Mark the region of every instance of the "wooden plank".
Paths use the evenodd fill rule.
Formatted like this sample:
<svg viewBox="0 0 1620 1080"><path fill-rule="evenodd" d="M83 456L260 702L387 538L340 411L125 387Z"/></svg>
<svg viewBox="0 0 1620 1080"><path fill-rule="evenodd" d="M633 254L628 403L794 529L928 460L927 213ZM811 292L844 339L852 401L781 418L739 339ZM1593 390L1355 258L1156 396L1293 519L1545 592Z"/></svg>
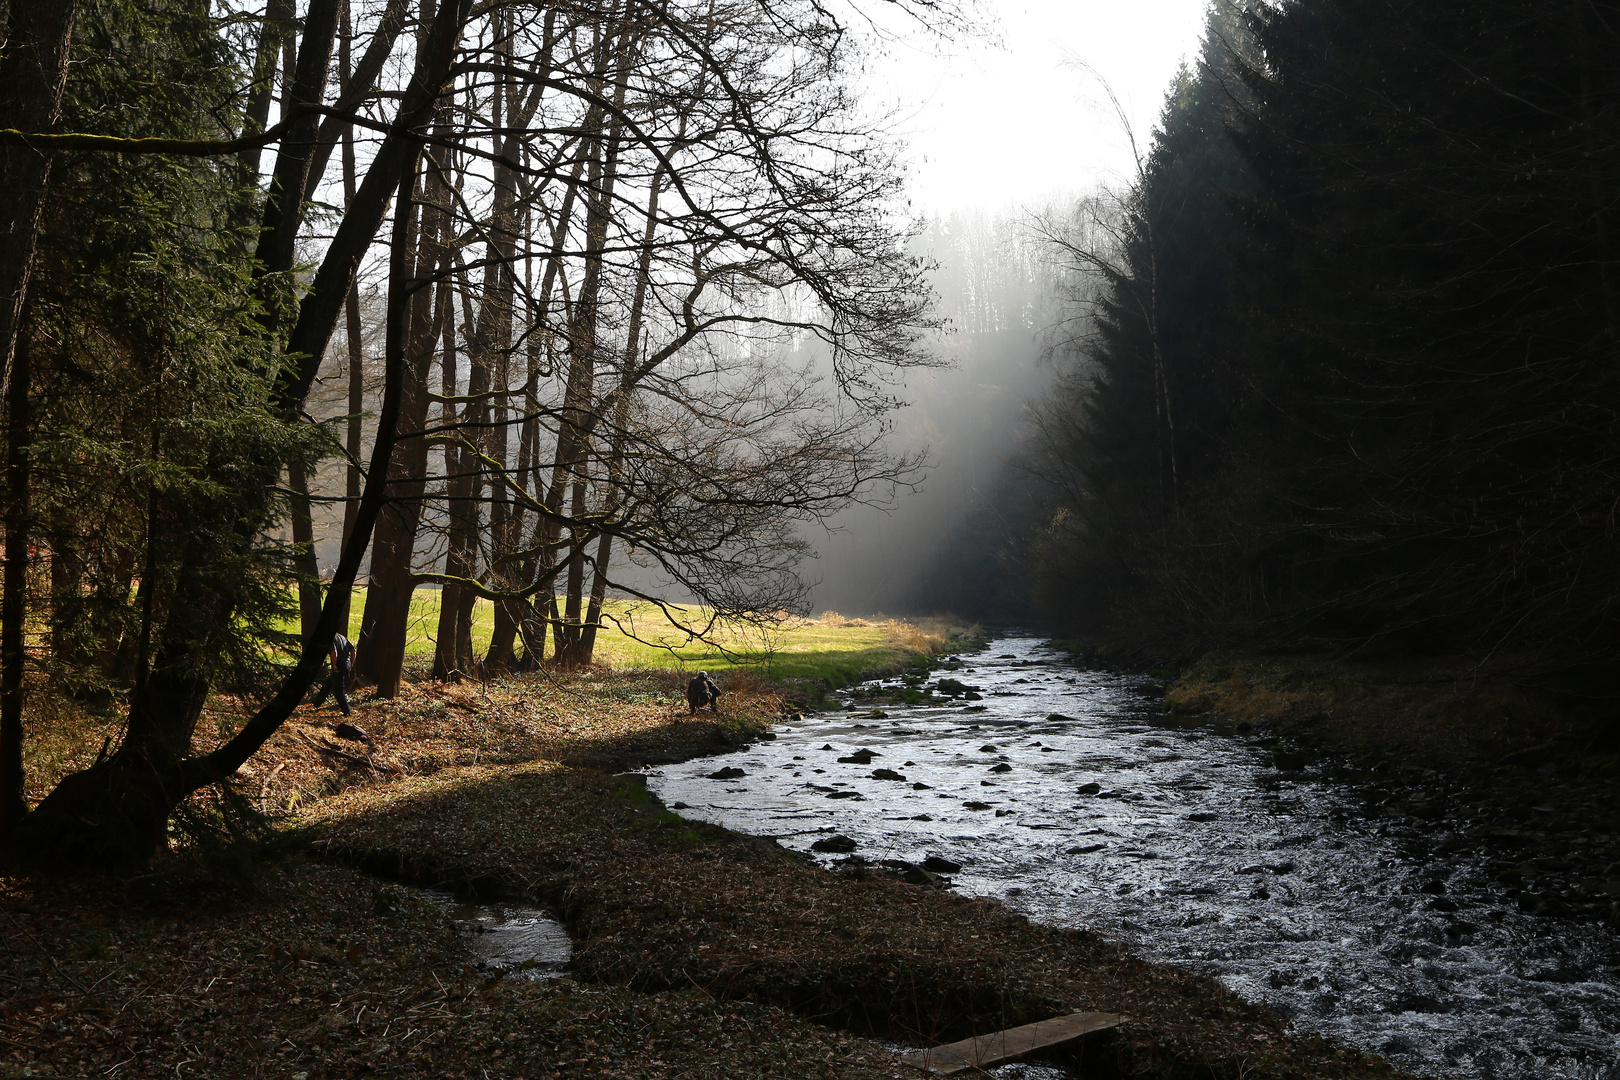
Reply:
<svg viewBox="0 0 1620 1080"><path fill-rule="evenodd" d="M982 1070L1018 1060L1039 1052L1060 1049L1090 1034L1114 1028L1125 1022L1126 1017L1116 1014L1090 1012L1070 1014L904 1055L902 1061L937 1075L949 1075L975 1070Z"/></svg>

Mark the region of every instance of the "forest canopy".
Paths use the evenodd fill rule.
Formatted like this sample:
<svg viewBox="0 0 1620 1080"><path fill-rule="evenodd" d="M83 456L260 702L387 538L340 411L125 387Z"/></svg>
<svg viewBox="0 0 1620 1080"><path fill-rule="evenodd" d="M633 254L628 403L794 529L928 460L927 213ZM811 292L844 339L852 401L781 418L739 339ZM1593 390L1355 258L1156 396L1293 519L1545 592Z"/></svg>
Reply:
<svg viewBox="0 0 1620 1080"><path fill-rule="evenodd" d="M1615 479L1620 462L1614 221L1620 171L1620 7L1595 0L1536 6L1501 1L1299 0L1282 4L1216 2L1200 54L1171 90L1134 184L1117 197L1094 200L1046 231L1064 252L1088 332L1066 336L1067 376L1036 412L1034 465L1052 493L1041 528L1029 537L1047 613L1082 634L1136 648L1184 650L1236 643L1266 648L1519 655L1571 666L1612 656L1620 637Z"/></svg>

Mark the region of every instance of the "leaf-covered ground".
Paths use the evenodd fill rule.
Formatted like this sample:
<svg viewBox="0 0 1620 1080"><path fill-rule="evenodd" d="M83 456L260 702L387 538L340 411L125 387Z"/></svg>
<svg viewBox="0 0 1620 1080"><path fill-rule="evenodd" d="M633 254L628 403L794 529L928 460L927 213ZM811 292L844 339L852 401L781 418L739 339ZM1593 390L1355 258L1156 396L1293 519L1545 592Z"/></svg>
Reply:
<svg viewBox="0 0 1620 1080"><path fill-rule="evenodd" d="M259 872L251 883L195 877L182 868L137 881L82 878L44 882L2 878L5 1001L0 1004L0 1068L7 1075L258 1078L423 1077L872 1078L900 1076L889 1052L865 1040L818 1027L779 1009L721 1000L693 988L651 995L564 979L533 982L483 979L459 960L462 944L441 910L394 886L379 884L350 870L295 861Z"/></svg>
<svg viewBox="0 0 1620 1080"><path fill-rule="evenodd" d="M864 871L839 874L808 865L769 843L682 821L613 770L727 748L760 733L785 708L767 684L730 678L723 717L688 717L678 673L595 673L454 686L411 685L398 701L361 704L354 719L373 737L371 746L335 738L332 713L303 710L241 778L237 789L274 813L305 853L227 873L228 861L183 857L136 879L12 879L1 880L0 1069L66 1076L388 1076L881 1077L914 1075L868 1033L921 1045L1075 1010L1126 1012L1133 1020L1121 1037L1086 1052L1128 1075L1307 1078L1393 1075L1383 1063L1298 1035L1212 981L1146 962L1094 934L1036 926L994 904ZM502 884L544 897L563 913L577 942L573 978L540 983L482 979L466 963L462 944L440 910L351 866L423 882Z"/></svg>

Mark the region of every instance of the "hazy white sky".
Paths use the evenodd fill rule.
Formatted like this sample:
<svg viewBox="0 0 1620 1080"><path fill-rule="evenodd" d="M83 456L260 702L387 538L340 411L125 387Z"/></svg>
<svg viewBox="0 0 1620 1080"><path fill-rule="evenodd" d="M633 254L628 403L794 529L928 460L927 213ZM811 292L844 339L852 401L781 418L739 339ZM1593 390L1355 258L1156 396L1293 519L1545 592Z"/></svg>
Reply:
<svg viewBox="0 0 1620 1080"><path fill-rule="evenodd" d="M872 66L867 92L869 103L893 115L895 131L911 146L913 207L921 213L1027 205L1092 187L1100 179L1122 179L1133 169L1129 145L1096 80L1075 63L1088 65L1108 81L1125 106L1144 145L1177 65L1192 57L1202 30L1207 0L982 0L982 9L998 33L1000 44L960 39L942 48L934 41L890 43Z"/></svg>

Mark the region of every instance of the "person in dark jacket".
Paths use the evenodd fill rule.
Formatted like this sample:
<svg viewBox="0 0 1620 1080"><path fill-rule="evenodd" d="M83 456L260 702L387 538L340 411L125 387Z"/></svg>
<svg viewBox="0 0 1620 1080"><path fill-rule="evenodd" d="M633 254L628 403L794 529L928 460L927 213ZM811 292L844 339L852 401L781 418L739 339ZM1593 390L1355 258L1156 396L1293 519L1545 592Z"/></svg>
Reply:
<svg viewBox="0 0 1620 1080"><path fill-rule="evenodd" d="M353 669L356 652L355 646L342 634L338 633L334 637L330 654L331 666L331 675L318 692L313 702L314 707L321 707L329 693L334 694L343 716L353 716L348 696L348 686Z"/></svg>
<svg viewBox="0 0 1620 1080"><path fill-rule="evenodd" d="M699 708L708 707L714 712L718 714L718 699L721 692L718 686L707 673L701 671L688 682L686 694L691 713L695 713Z"/></svg>

